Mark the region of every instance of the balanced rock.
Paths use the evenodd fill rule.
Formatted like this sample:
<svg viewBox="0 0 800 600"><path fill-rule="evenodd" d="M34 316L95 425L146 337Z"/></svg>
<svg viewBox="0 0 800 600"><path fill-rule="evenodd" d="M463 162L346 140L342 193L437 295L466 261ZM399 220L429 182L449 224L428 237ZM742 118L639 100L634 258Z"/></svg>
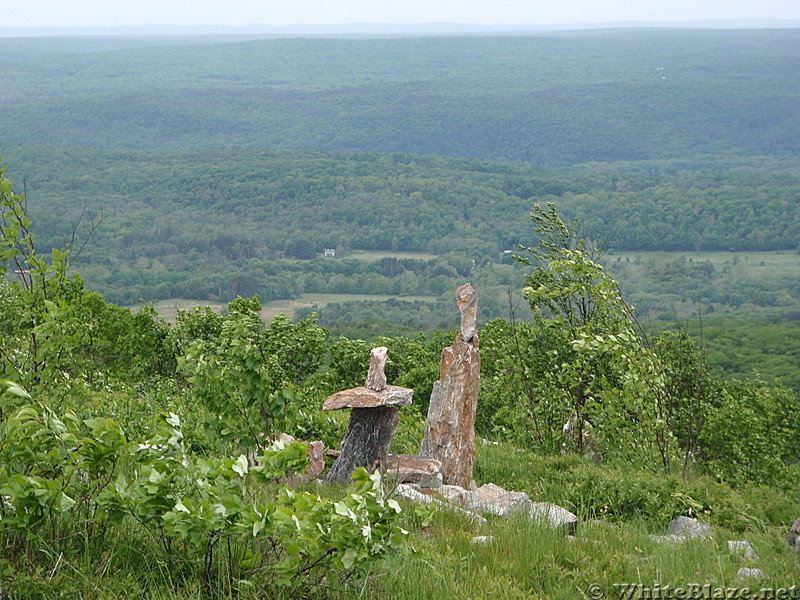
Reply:
<svg viewBox="0 0 800 600"><path fill-rule="evenodd" d="M413 390L397 386L386 385L380 392L364 386L341 391L330 395L323 404L323 410L327 411L351 408L358 409L364 409L389 406L400 407L412 404Z"/></svg>
<svg viewBox="0 0 800 600"><path fill-rule="evenodd" d="M323 405L323 410L351 409L349 426L341 445L341 453L328 474L328 482L343 483L349 479L354 469L362 467L372 471L378 469L385 471L388 466L388 452L399 418L398 407L412 404L413 390L385 384L386 380L383 370L386 362L386 347L379 347L372 350L370 360L370 366L365 385L333 394L326 399Z"/></svg>
<svg viewBox="0 0 800 600"><path fill-rule="evenodd" d="M474 427L480 379L480 359L478 345L478 337L475 327L477 308L477 295L470 284L465 284L457 289L457 298L461 316L461 328L453 344L443 350L439 381L434 382L420 455L439 460L444 483L468 487L472 480L475 445L475 434Z"/></svg>
<svg viewBox="0 0 800 600"><path fill-rule="evenodd" d="M477 316L477 307L478 297L471 285L468 283L457 288L456 293L457 304L461 317L460 332L464 340L469 343L476 334Z"/></svg>
<svg viewBox="0 0 800 600"><path fill-rule="evenodd" d="M376 347L371 350L370 359L370 364L365 384L365 387L377 391L383 390L386 386L387 382L385 374L385 366L388 352L388 348L384 347Z"/></svg>

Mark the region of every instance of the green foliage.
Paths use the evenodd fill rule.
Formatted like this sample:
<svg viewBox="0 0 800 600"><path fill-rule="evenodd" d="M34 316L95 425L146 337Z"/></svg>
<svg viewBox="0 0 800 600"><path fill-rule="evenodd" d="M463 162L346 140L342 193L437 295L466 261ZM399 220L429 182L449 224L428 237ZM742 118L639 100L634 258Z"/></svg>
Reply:
<svg viewBox="0 0 800 600"><path fill-rule="evenodd" d="M96 497L109 483L125 451L127 443L121 428L111 419L81 419L71 410L59 415L45 405L31 402L29 395L13 382L5 382L2 397L5 419L0 440L0 454L2 465L0 471L0 526L11 555L23 552L27 542L39 539L46 531L52 544L64 546L72 536L90 536L93 529L103 524L94 520ZM20 400L27 402L19 407Z"/></svg>
<svg viewBox="0 0 800 600"><path fill-rule="evenodd" d="M588 459L573 454L549 456L507 444L479 444L476 462L476 478L478 482L492 482L505 488L525 491L533 500L552 502L570 509L583 520L602 519L614 522L642 523L658 533L669 520L679 515L695 517L704 522L735 531L759 531L769 527L783 527L793 520L793 504L796 500L797 488L780 491L767 485L743 481L737 489L711 475L688 475L655 473L645 464L622 463L614 465L596 465Z"/></svg>
<svg viewBox="0 0 800 600"><path fill-rule="evenodd" d="M655 339L655 350L662 366L667 403L666 408L666 419L670 429L683 450L684 470L688 470L698 454L701 436L707 420L716 407L723 392L721 382L711 377L704 350L698 348L684 332L665 332Z"/></svg>
<svg viewBox="0 0 800 600"><path fill-rule="evenodd" d="M703 457L708 464L706 468L723 480L735 483L751 481L760 482L787 489L796 489L800 481L800 470L786 466L800 455L800 443L797 435L800 430L800 404L792 391L782 387L770 387L762 381L743 381L726 385L709 414L701 435L700 445Z"/></svg>
<svg viewBox="0 0 800 600"><path fill-rule="evenodd" d="M276 444L264 449L252 462L245 454L234 458L199 458L185 451L179 417L172 412L162 417L160 430L153 439L129 446L120 427L109 418L79 419L72 411L59 416L42 404L25 404L6 419L0 440L0 535L6 549L2 562L9 574L24 581L28 553L42 543L48 551L70 556L87 548L71 541L76 537L92 545L108 543L113 535L124 535L127 518L131 518L157 541L164 560L173 567L197 569L211 592L223 576L237 577L238 585L278 586L297 592L314 588L324 578L334 578L341 583L366 576L374 562L402 546L404 533L394 522L400 506L384 497L379 474L355 473L356 488L337 500L278 487L273 482L287 474L301 471L307 463L305 443ZM230 553L233 542L244 546L256 541L260 549L244 554L248 558L233 563ZM28 394L13 382L4 382L3 399L29 399ZM221 543L228 549L227 562L214 554Z"/></svg>
<svg viewBox="0 0 800 600"><path fill-rule="evenodd" d="M169 329L169 342L174 356L181 356L185 354L191 344L198 339L210 342L217 338L221 332L223 317L206 306L197 306L192 309L178 311L175 324Z"/></svg>
<svg viewBox="0 0 800 600"><path fill-rule="evenodd" d="M331 387L337 390L352 388L363 384L369 367L371 345L363 340L340 337L332 342L330 350L331 358L329 372Z"/></svg>
<svg viewBox="0 0 800 600"><path fill-rule="evenodd" d="M574 441L580 451L609 461L632 460L671 473L680 456L685 474L697 469L738 485L753 482L789 489L796 485L797 470L787 466L796 458L799 427L797 400L790 390L770 387L760 382L736 382L730 385L712 376L703 351L698 349L685 333L665 332L651 342L643 331L634 333L638 324L622 298L617 284L590 255L589 244L561 221L552 205L544 209L537 206L532 216L542 240L537 248L525 248L527 255L517 259L533 267L525 279L524 294L533 312L533 323L491 321L482 332L484 362L479 428L483 434L533 444L550 453ZM569 418L563 432L559 428Z"/></svg>
<svg viewBox="0 0 800 600"><path fill-rule="evenodd" d="M265 329L259 313L261 307L258 298L249 299L239 298L228 306L229 315L219 321L218 336L212 337L218 321L210 320L215 326L193 341L187 348L185 357L179 357L179 367L193 385L194 396L206 407L211 428L225 440L237 440L246 447L259 447L264 438L275 437L297 421L296 414L302 404L302 391L297 387L318 369L324 357L327 332L316 325L314 315L302 320L296 325L284 315L278 315ZM206 321L210 315L195 311L194 319Z"/></svg>
<svg viewBox="0 0 800 600"><path fill-rule="evenodd" d="M317 249L313 242L305 238L298 238L291 241L288 246L286 251L287 255L293 258L302 259L306 260L315 258L317 255Z"/></svg>
<svg viewBox="0 0 800 600"><path fill-rule="evenodd" d="M53 248L49 261L37 253L24 197L15 193L0 168L0 207L3 211L0 223L0 260L13 265L15 278L0 281L4 343L0 350L0 365L5 376L19 382L25 387L64 398L74 389L94 385L103 373L124 371L127 376L174 372L174 363L163 347L166 334L165 324L147 307L134 316L127 310L108 304L97 294L85 290L80 276L68 276L72 245L63 251Z"/></svg>
<svg viewBox="0 0 800 600"><path fill-rule="evenodd" d="M299 385L311 377L319 369L325 354L328 338L327 331L317 325L317 316L312 314L302 319L296 324L285 314L280 314L273 318L265 332L262 344L262 352L277 357L277 362L278 373L276 377L280 383Z"/></svg>
<svg viewBox="0 0 800 600"><path fill-rule="evenodd" d="M667 419L668 395L658 359L635 334L633 314L621 297L618 285L591 256L593 251L588 241L578 238L575 229L564 224L552 203L545 208L536 205L531 215L536 231L541 237L538 248L527 248L518 260L533 267L525 279L523 295L529 302L533 315L533 326L527 330L512 329L511 338L502 351L498 349L504 343L496 338L490 341L491 352L502 353L517 359L517 397L522 399L532 425L529 429L538 443L551 448L560 434L555 428L559 416L568 416L579 451L599 451L608 459L632 457L657 464L668 472L674 455L672 433ZM538 357L530 363L524 360L523 346L534 347ZM520 341L521 333L536 331L536 347L528 340ZM598 448L592 447L596 438Z"/></svg>
<svg viewBox="0 0 800 600"><path fill-rule="evenodd" d="M338 590L368 573L373 563L400 548L405 534L395 524L396 502L384 498L380 475L357 472L355 491L338 490L334 499L282 488L276 481L307 466L305 443L263 445L262 435L282 431L301 401L299 385L319 369L328 335L311 317L295 325L283 316L266 328L261 320L259 298L232 301L228 316L220 319L198 310L184 317L174 332L147 307L133 315L82 289L81 279L67 279L67 253L53 252L52 263L37 257L22 200L0 179L6 211L2 229L5 258L30 268L19 270L23 282L4 285L2 324L5 371L26 377L25 387L8 379L0 382L0 539L5 550L1 564L4 595L10 587L22 594L41 583L41 565L48 565L51 580L64 560L110 560L116 546L145 531L160 563L201 578L206 595L213 597L234 589L306 595L323 581ZM215 453L200 457L187 449L178 413L166 411L155 423L155 432L147 441L129 444L120 426L105 411L141 419L143 408L132 409L130 403L182 404L180 382L163 379L174 374L174 352L186 347L188 356L180 362L218 430L261 452L222 457ZM79 411L55 409L47 400L79 404ZM133 575L146 586L151 573ZM149 423L138 421L135 428L146 431ZM134 396L144 386L152 395Z"/></svg>
<svg viewBox="0 0 800 600"><path fill-rule="evenodd" d="M796 396L800 397L800 321L764 320L720 319L704 319L687 320L682 326L697 344L702 344L708 355L707 360L716 378L725 379L762 379L767 382L777 381L793 390Z"/></svg>
<svg viewBox="0 0 800 600"><path fill-rule="evenodd" d="M221 540L230 545L231 539L262 540L266 546L259 559L255 553L240 564L242 577L267 569L273 573L273 584L298 591L315 586L322 578L334 575L343 581L364 576L374 561L397 549L402 542L403 532L393 524L393 515L401 511L396 502L384 499L379 474L370 475L362 470L355 473L356 489L338 501L282 487L269 500L257 492L276 479L302 470L307 461L305 444L297 442L285 445L279 441L263 450L252 464L246 455L222 459L192 457L185 452L179 418L171 413L164 418L165 431L159 438L139 445L135 452L137 467L134 480L120 476L101 498L101 505L116 521L129 514L161 540L165 552L169 555L179 542L187 553L183 560L201 560L206 579L210 578L215 567L214 550Z"/></svg>
<svg viewBox="0 0 800 600"><path fill-rule="evenodd" d="M260 308L257 298L250 301L239 298L231 304L229 317L223 322L217 339L210 341L199 339L190 345L184 358L179 359L180 370L189 377L195 395L208 410L213 431L217 431L226 440L237 439L246 446L257 447L262 436L280 433L288 417L285 410L287 398L279 388L280 382L275 380L278 371L277 358L262 353L263 324L257 312Z"/></svg>

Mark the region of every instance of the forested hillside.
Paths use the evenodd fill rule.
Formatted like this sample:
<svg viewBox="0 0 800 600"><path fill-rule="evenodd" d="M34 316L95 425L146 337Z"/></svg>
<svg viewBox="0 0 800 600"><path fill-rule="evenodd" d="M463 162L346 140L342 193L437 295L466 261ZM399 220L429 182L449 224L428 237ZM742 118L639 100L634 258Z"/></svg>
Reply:
<svg viewBox="0 0 800 600"><path fill-rule="evenodd" d="M4 142L119 148L195 149L230 146L390 152L456 156L560 166L582 163L690 159L697 165L736 165L757 156L773 161L796 161L800 130L798 64L800 36L796 30L744 31L630 30L550 33L524 36L357 39L242 39L198 37L191 46L172 38L135 40L104 39L0 39L0 67L3 73L0 126Z"/></svg>
<svg viewBox="0 0 800 600"><path fill-rule="evenodd" d="M60 247L85 209L80 235L86 235L92 219L102 222L75 263L90 285L114 302L127 303L176 297L230 301L238 294L259 293L264 300L295 297L305 292L417 295L439 295L478 266L494 268L502 252L535 242L527 216L535 203L554 202L567 217L578 218L585 233L611 251L797 250L800 237L800 176L786 174L693 172L665 174L568 172L460 159L399 155L243 150L180 152L99 150L4 146L10 174L26 182L30 210L38 225L37 234L43 247ZM412 261L396 266L346 261L348 250L421 251L447 256L428 265ZM315 257L326 248L339 249L339 257L326 262L278 260ZM697 296L722 304L717 293Z"/></svg>

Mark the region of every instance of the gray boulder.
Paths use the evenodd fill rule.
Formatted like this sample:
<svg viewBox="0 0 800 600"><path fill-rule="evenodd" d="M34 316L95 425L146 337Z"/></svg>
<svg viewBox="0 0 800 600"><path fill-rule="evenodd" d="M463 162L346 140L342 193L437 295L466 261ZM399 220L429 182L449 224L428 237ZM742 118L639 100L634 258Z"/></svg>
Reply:
<svg viewBox="0 0 800 600"><path fill-rule="evenodd" d="M544 502L536 502L531 504L529 511L531 518L540 524L553 529L565 529L569 535L575 535L577 528L578 519L576 515L565 509L555 504Z"/></svg>
<svg viewBox="0 0 800 600"><path fill-rule="evenodd" d="M746 541L728 541L727 545L730 552L735 553L742 555L745 559L755 559L756 557L755 553L750 543Z"/></svg>
<svg viewBox="0 0 800 600"><path fill-rule="evenodd" d="M765 571L755 568L740 568L737 572L736 577L737 582L743 582L749 579L760 580L766 577Z"/></svg>
<svg viewBox="0 0 800 600"><path fill-rule="evenodd" d="M800 550L800 518L798 518L791 526L787 535L787 541L791 549L796 550Z"/></svg>
<svg viewBox="0 0 800 600"><path fill-rule="evenodd" d="M711 527L706 524L700 523L695 519L684 516L679 516L671 521L667 527L667 534L687 538L695 538L704 539L710 537Z"/></svg>

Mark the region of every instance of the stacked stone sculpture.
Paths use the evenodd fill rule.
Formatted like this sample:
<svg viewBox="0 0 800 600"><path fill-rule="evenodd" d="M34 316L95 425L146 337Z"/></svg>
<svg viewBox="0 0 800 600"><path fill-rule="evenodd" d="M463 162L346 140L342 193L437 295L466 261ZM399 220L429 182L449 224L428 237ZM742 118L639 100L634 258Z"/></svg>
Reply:
<svg viewBox="0 0 800 600"><path fill-rule="evenodd" d="M338 392L328 397L323 405L323 410L351 409L349 427L341 445L341 453L329 472L327 480L331 483L344 483L349 479L354 469L363 467L371 471L378 469L385 471L389 465L388 452L399 418L399 407L412 404L413 390L397 386L387 385L384 371L387 352L387 347L378 347L371 350L370 367L364 386Z"/></svg>

